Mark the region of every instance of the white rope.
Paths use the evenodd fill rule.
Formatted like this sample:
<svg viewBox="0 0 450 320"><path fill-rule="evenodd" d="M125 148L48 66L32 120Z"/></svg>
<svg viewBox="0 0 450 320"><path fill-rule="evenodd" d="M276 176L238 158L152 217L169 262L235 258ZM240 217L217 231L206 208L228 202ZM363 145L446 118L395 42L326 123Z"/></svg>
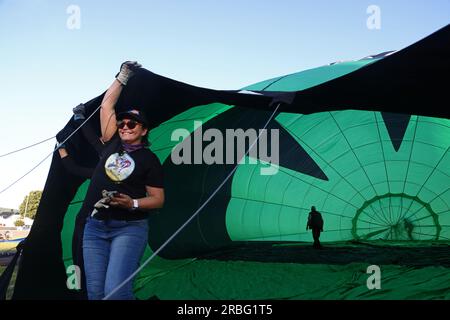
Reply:
<svg viewBox="0 0 450 320"><path fill-rule="evenodd" d="M56 137L54 136L51 137L46 139L39 142L33 144L16 150L0 155L0 158L16 153L27 149L38 145L50 140Z"/></svg>
<svg viewBox="0 0 450 320"><path fill-rule="evenodd" d="M174 234L165 241L145 262L134 272L106 296L101 300L107 300L119 290L127 283L133 279L149 262L153 260L155 256L175 238L199 213L210 201L218 192L235 172L239 164L243 158L247 156L250 151L258 140L263 131L267 126L274 116L278 109L281 103L279 103L269 118L264 127L260 132L256 139L242 157L236 164L233 169L216 189L209 197L195 212L183 225L176 230Z"/></svg>
<svg viewBox="0 0 450 320"><path fill-rule="evenodd" d="M37 168L55 152L59 149L59 147L65 143L67 141L79 130L80 130L83 125L100 109L101 105L75 130L62 142L57 145L57 147L42 160L39 163L26 173L12 183L2 190L0 191L0 195L4 192L6 191L17 183Z"/></svg>
<svg viewBox="0 0 450 320"><path fill-rule="evenodd" d="M57 144L56 148L42 160L39 163L26 173L15 181L2 190L0 191L0 195L4 192L6 191L37 168L38 167L48 158L55 152L60 148L60 146L67 142L73 135L85 125L87 121L91 119L94 114L101 108L103 103L107 101L110 97L112 93L105 97L104 98L102 102L97 109L94 110L88 118L61 143ZM19 151L21 150L17 150L15 152ZM54 138L52 137L53 138L48 138L50 139Z"/></svg>

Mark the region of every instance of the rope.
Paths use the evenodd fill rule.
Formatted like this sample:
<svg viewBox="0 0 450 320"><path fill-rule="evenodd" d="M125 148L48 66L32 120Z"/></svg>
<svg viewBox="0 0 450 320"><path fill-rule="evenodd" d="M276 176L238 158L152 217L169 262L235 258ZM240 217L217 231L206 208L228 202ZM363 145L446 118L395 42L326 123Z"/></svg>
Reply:
<svg viewBox="0 0 450 320"><path fill-rule="evenodd" d="M277 106L269 118L264 127L260 132L256 139L251 145L242 158L236 164L232 170L223 181L209 197L195 212L183 225L176 230L172 236L167 239L143 264L134 272L114 289L106 296L101 300L107 300L127 283L135 277L149 262L153 260L156 255L165 247L186 227L200 212L211 200L220 190L234 173L237 169L238 165L244 157L248 155L250 151L259 139L262 132L273 118L281 104L279 102Z"/></svg>
<svg viewBox="0 0 450 320"><path fill-rule="evenodd" d="M61 143L57 144L56 148L42 160L39 163L26 173L12 183L2 190L0 191L0 195L9 189L37 168L55 152L59 149L59 147L65 143L79 130L85 125L88 120L90 120L93 115L101 108L102 104L100 104L98 108L94 110L88 118ZM104 98L104 102L106 102L109 98L111 94L111 92L109 95ZM54 138L52 137L53 138L48 138L50 139Z"/></svg>
<svg viewBox="0 0 450 320"><path fill-rule="evenodd" d="M57 145L57 147L42 160L39 163L26 173L12 183L2 190L0 191L0 195L6 191L20 181L37 168L55 152L59 149L60 146L64 144L68 140L79 130L80 130L83 125L100 109L101 105L75 130L62 142Z"/></svg>
<svg viewBox="0 0 450 320"><path fill-rule="evenodd" d="M51 137L46 139L39 142L33 144L29 146L18 149L4 154L0 155L0 158L16 153L38 145L50 140L56 137L54 136Z"/></svg>

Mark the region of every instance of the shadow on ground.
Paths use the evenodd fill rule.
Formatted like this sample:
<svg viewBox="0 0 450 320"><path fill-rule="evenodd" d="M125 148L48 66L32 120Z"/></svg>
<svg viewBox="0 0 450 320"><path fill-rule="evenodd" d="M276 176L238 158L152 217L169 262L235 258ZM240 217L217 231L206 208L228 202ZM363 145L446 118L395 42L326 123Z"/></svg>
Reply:
<svg viewBox="0 0 450 320"><path fill-rule="evenodd" d="M448 243L392 243L380 242L368 243L356 242L329 243L324 245L322 249L314 249L310 244L300 243L246 243L241 246L227 249L216 252L201 257L198 259L226 261L242 261L288 263L342 265L359 262L380 265L397 265L417 267L436 266L450 267L450 247Z"/></svg>

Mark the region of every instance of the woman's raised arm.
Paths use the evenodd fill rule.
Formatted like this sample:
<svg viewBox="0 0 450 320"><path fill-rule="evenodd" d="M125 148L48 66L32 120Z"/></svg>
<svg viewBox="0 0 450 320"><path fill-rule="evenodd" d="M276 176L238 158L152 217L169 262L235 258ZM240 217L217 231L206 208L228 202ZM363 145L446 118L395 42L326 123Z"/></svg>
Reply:
<svg viewBox="0 0 450 320"><path fill-rule="evenodd" d="M142 66L136 62L127 61L122 64L118 75L105 94L102 102L102 106L100 110L100 121L102 137L101 138L103 142L109 141L113 136L117 130L116 121L115 110L115 106L124 86L126 85L128 81L134 74L133 70L137 69Z"/></svg>

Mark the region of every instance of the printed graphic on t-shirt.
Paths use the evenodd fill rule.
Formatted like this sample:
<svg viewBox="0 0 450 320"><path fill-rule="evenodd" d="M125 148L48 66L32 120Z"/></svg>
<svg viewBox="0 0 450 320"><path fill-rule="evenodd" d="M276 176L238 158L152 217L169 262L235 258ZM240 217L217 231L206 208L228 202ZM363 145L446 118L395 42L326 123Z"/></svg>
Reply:
<svg viewBox="0 0 450 320"><path fill-rule="evenodd" d="M107 175L112 181L117 182L121 182L127 178L131 175L135 168L135 163L133 159L126 153L123 154L115 153L110 155L106 161L105 166L105 171Z"/></svg>

